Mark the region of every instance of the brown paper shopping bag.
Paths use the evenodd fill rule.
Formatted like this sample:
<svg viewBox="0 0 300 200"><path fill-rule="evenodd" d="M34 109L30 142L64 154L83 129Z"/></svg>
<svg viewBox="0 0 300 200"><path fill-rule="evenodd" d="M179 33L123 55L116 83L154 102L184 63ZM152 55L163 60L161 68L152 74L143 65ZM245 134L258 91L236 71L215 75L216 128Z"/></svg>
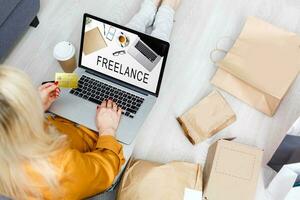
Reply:
<svg viewBox="0 0 300 200"><path fill-rule="evenodd" d="M202 171L200 165L191 163L183 162L174 162L163 164L142 160L130 160L127 166L119 187L117 196L117 200L180 200L184 199L185 188L200 191L202 191Z"/></svg>
<svg viewBox="0 0 300 200"><path fill-rule="evenodd" d="M211 82L218 87L228 92L247 103L258 110L270 116L273 116L281 101L299 72L300 66L300 37L293 33L285 31L270 24L254 17L249 17L239 37L224 59L216 63L219 67Z"/></svg>

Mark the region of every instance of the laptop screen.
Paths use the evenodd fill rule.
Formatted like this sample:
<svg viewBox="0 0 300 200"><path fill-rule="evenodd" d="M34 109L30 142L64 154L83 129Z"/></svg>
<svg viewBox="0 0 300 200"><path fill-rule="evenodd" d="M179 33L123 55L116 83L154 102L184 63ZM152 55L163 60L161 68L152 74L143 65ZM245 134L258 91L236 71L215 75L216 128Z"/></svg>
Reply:
<svg viewBox="0 0 300 200"><path fill-rule="evenodd" d="M80 66L86 68L91 69L105 75L118 80L123 83L128 84L158 95L160 84L169 47L168 43L149 36L112 23L89 15L85 15L84 20L80 62Z"/></svg>

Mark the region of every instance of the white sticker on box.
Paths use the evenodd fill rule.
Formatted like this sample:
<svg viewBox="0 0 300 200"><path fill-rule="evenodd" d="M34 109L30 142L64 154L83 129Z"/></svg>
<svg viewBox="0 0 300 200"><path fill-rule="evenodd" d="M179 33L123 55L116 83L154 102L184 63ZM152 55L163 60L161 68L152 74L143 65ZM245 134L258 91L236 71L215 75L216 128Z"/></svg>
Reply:
<svg viewBox="0 0 300 200"><path fill-rule="evenodd" d="M201 200L202 198L202 191L195 190L193 189L185 188L184 197L184 199L182 200Z"/></svg>

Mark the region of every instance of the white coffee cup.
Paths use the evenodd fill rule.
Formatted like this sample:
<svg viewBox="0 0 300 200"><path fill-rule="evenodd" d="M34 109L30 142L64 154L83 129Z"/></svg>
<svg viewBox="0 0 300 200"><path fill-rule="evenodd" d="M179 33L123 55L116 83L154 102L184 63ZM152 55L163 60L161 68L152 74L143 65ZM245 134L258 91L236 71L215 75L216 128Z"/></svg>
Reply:
<svg viewBox="0 0 300 200"><path fill-rule="evenodd" d="M64 72L68 73L72 73L76 68L76 62L75 53L76 51L74 45L69 42L65 41L63 41L58 43L57 43L55 47L54 46L53 54L54 58L59 62Z"/></svg>

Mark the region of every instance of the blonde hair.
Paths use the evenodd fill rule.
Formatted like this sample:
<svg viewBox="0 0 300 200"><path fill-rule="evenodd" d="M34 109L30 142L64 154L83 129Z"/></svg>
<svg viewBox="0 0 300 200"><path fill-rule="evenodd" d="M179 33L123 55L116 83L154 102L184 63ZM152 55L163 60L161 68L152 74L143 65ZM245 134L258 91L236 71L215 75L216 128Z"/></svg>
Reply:
<svg viewBox="0 0 300 200"><path fill-rule="evenodd" d="M8 67L0 66L0 193L16 199L26 199L30 196L36 198L42 198L42 194L39 188L35 187L33 182L27 175L24 167L25 163L29 164L40 176L45 182L50 189L58 189L57 171L49 160L49 155L62 148L66 145L66 137L58 133L54 128L46 128L43 108L41 100L37 91L26 74L19 70Z"/></svg>

